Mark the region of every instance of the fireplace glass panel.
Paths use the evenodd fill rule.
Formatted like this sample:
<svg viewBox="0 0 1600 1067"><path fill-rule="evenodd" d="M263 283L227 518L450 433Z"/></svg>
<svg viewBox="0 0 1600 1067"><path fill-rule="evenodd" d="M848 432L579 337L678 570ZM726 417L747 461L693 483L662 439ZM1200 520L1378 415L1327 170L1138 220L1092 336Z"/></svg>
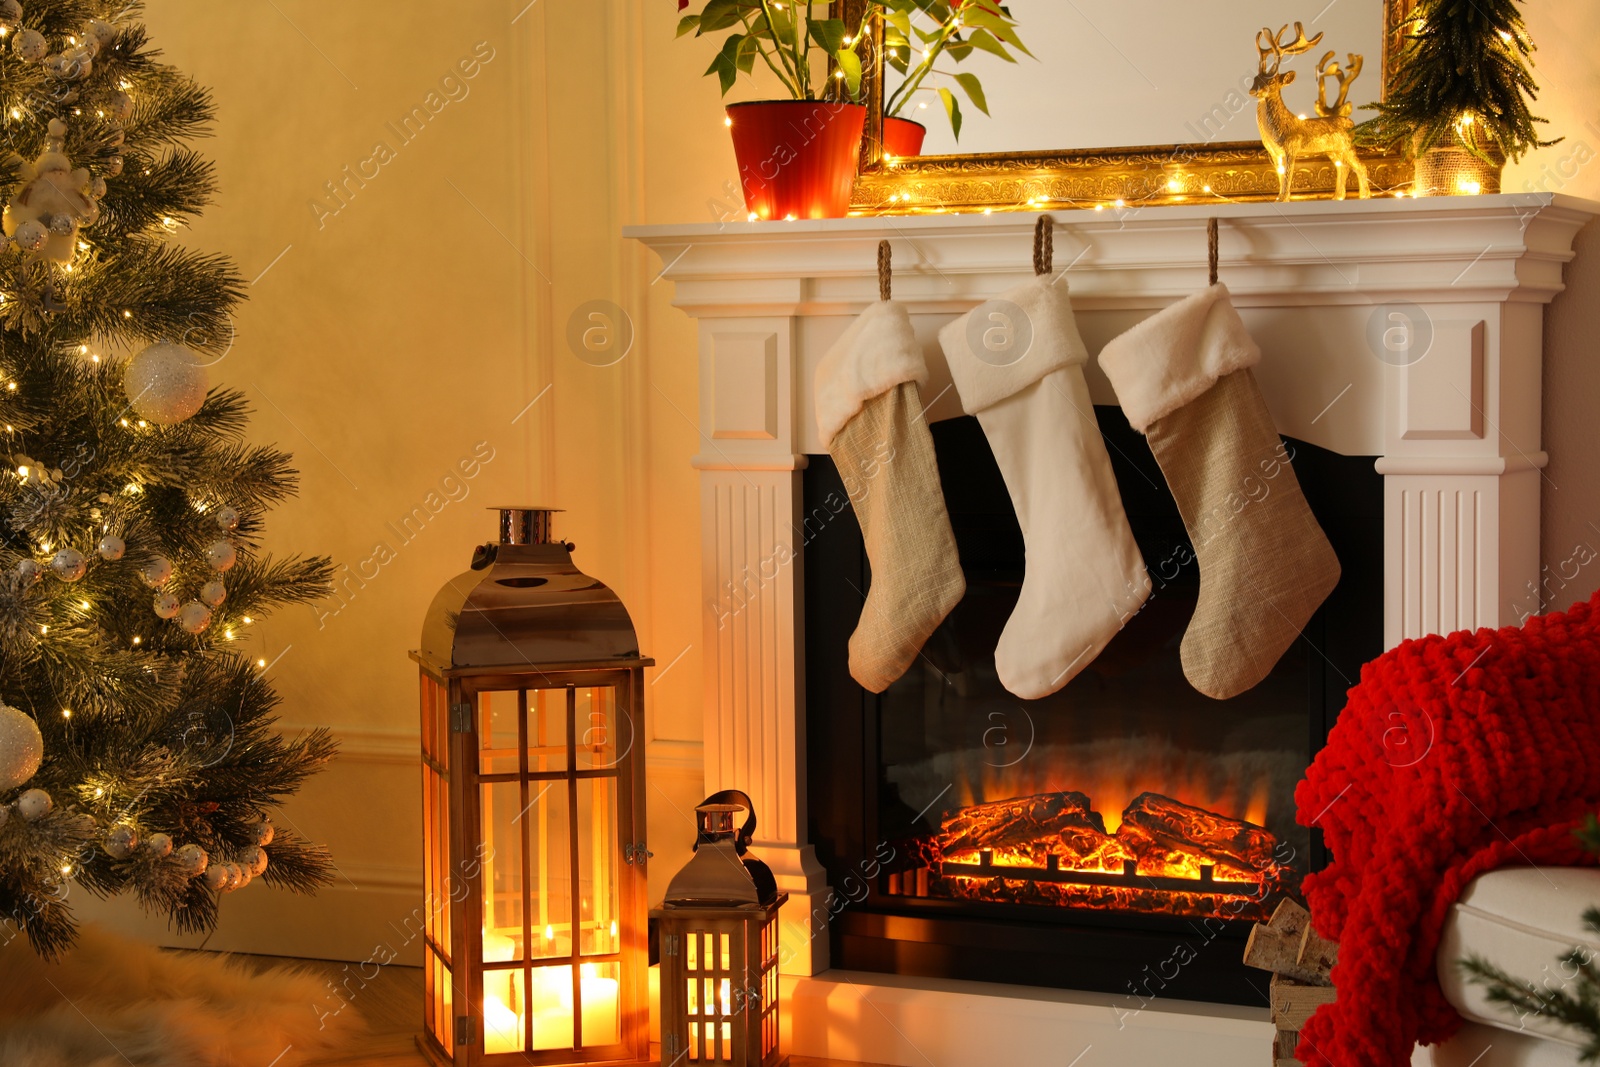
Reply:
<svg viewBox="0 0 1600 1067"><path fill-rule="evenodd" d="M994 978L1119 991L1139 951L1171 952L1159 934L1211 923L1238 937L1320 865L1320 840L1295 821L1293 791L1365 660L1381 651L1381 480L1368 457L1346 457L1290 440L1295 472L1344 567L1341 585L1262 684L1226 702L1200 695L1184 678L1179 650L1200 590L1200 569L1172 497L1147 445L1114 408L1097 409L1129 521L1155 587L1147 604L1065 688L1041 701L1020 701L998 684L993 652L1026 576L1023 539L1003 480L975 419L960 418L932 426L944 492L967 582L967 593L904 676L879 696L864 692L848 676L848 642L871 576L847 497L828 457L813 457L806 476L805 519L809 778L814 840L846 909L833 923L834 965L965 978ZM1209 956L1229 978L1212 983L1191 967L1184 996L1249 1002L1257 999L1231 948ZM1071 957L1121 952L1129 959L1078 968Z"/></svg>

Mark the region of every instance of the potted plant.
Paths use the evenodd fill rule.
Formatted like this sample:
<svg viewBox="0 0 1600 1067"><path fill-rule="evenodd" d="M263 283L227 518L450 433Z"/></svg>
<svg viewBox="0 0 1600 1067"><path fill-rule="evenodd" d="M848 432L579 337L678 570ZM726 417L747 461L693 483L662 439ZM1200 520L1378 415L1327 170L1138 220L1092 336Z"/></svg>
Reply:
<svg viewBox="0 0 1600 1067"><path fill-rule="evenodd" d="M742 74L751 74L758 59L768 67L790 98L731 104L726 109L747 208L754 218L769 219L840 217L847 212L867 112L859 100L862 84L861 39L875 6L867 4L860 25L849 26L842 19L814 17L812 0L710 0L680 20L677 36L728 33L705 74L717 74L724 97ZM691 6L688 0L679 0L679 11Z"/></svg>
<svg viewBox="0 0 1600 1067"><path fill-rule="evenodd" d="M1013 50L1032 57L1017 33L1008 8L995 0L881 0L885 26L884 45L886 65L901 74L901 83L884 98L883 147L887 156L900 157L920 154L927 127L902 115L920 92L936 92L958 141L963 118L956 95L948 86L933 87L924 84L930 75L949 77L979 111L989 114L981 83L975 74L937 69L935 65L946 56L957 64L979 50L1015 64ZM918 110L928 107L927 102L919 100ZM931 19L931 27L919 24Z"/></svg>
<svg viewBox="0 0 1600 1067"><path fill-rule="evenodd" d="M1387 100L1370 105L1380 114L1355 128L1359 145L1403 151L1416 160L1415 195L1454 195L1498 192L1503 164L1533 148L1557 143L1539 140L1534 124L1544 122L1528 109L1538 90L1527 65L1534 47L1522 23L1518 0L1421 0L1402 26L1403 43Z"/></svg>

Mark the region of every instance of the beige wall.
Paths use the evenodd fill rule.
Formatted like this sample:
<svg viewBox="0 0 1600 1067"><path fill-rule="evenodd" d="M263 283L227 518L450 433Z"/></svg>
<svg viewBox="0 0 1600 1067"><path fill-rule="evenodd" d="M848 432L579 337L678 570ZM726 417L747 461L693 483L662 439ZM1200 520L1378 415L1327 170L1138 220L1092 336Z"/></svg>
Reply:
<svg viewBox="0 0 1600 1067"><path fill-rule="evenodd" d="M713 81L702 78L713 44L673 40L676 6L664 0L456 0L448 6L278 0L271 4L151 0L148 24L170 60L216 90L219 135L203 146L217 161L221 200L183 241L233 255L252 284L235 348L214 376L249 392L258 407L253 434L294 450L304 477L300 497L275 512L268 537L279 550L328 553L345 566L342 595L316 611L292 611L259 626L251 641L270 660L287 724L330 724L345 741L345 756L309 786L287 817L334 849L341 881L312 903L253 886L226 901L215 946L360 960L397 933L419 901L414 669L406 658L432 594L492 532L487 505L531 501L568 508L557 530L577 543L579 564L619 589L659 667L650 673L649 818L655 892L685 858L698 796L701 674L697 503L695 329L654 278L660 264L617 235L624 223L706 221L740 216L735 170ZM1600 246L1573 273L1584 295L1566 294L1551 311L1546 557L1558 563L1583 536L1600 548L1600 478L1589 460L1596 389L1589 306L1600 279ZM1600 198L1600 168L1573 161L1600 143L1600 77L1589 47L1600 28L1593 4L1530 4L1544 90L1539 108L1569 140L1508 170L1507 191L1532 183ZM616 366L591 366L568 348L566 323L579 304L606 299L629 310L637 340ZM407 145L389 130L481 47L480 68ZM371 156L381 138L395 153L364 186L351 179L339 204L325 187ZM490 453L473 478L448 481L462 460ZM129 902L84 908L132 922ZM393 524L422 508L403 538ZM1594 569L1569 592L1600 584Z"/></svg>

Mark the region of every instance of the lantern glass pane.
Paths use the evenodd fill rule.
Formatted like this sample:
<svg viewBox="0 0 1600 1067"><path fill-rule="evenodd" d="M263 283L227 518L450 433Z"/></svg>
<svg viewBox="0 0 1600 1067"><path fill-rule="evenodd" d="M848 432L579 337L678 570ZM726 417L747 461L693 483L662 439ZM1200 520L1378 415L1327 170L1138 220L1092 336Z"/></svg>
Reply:
<svg viewBox="0 0 1600 1067"><path fill-rule="evenodd" d="M525 888L521 820L523 784L518 782L500 782L481 785L482 822L485 846L483 868L483 958L486 963L523 959Z"/></svg>
<svg viewBox="0 0 1600 1067"><path fill-rule="evenodd" d="M565 688L528 690L526 695L528 712L527 735L529 748L528 757L529 772L534 774L563 772L569 769L567 742L568 736L568 692Z"/></svg>
<svg viewBox="0 0 1600 1067"><path fill-rule="evenodd" d="M531 976L531 1006L532 1012L531 1047L535 1050L568 1049L575 1047L573 973L570 965L533 968Z"/></svg>
<svg viewBox="0 0 1600 1067"><path fill-rule="evenodd" d="M572 904L571 808L569 794L570 782L562 779L526 782L527 804L518 824L527 835L529 880L531 959L569 957L573 953Z"/></svg>
<svg viewBox="0 0 1600 1067"><path fill-rule="evenodd" d="M580 688L575 690L575 722L577 767L581 770L615 769L618 758L618 729L616 691L610 687Z"/></svg>
<svg viewBox="0 0 1600 1067"><path fill-rule="evenodd" d="M519 769L518 751L519 695L518 691L485 691L478 695L480 758L479 769L482 774L518 773Z"/></svg>
<svg viewBox="0 0 1600 1067"><path fill-rule="evenodd" d="M576 783L581 922L581 952L586 955L610 954L618 950L619 887L616 869L617 813L617 782L614 777L578 779Z"/></svg>
<svg viewBox="0 0 1600 1067"><path fill-rule="evenodd" d="M585 1047L611 1045L620 1042L620 968L617 962L585 963L580 966L580 991L582 999L582 1040Z"/></svg>
<svg viewBox="0 0 1600 1067"><path fill-rule="evenodd" d="M523 1052L527 1040L525 1004L523 989L523 972L519 969L509 970L485 970L483 975L485 1051L491 1053Z"/></svg>

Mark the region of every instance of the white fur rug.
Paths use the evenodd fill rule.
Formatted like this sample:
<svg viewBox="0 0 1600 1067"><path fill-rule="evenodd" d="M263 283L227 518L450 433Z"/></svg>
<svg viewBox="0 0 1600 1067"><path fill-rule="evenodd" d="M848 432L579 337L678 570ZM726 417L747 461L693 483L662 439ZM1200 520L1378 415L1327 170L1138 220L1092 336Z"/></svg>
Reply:
<svg viewBox="0 0 1600 1067"><path fill-rule="evenodd" d="M328 988L314 973L287 967L259 973L223 954L165 952L90 925L83 928L78 945L57 964L42 963L21 936L0 949L0 1063L7 1067L264 1067L286 1067L347 1044L362 1026L354 1010L327 1015Z"/></svg>

